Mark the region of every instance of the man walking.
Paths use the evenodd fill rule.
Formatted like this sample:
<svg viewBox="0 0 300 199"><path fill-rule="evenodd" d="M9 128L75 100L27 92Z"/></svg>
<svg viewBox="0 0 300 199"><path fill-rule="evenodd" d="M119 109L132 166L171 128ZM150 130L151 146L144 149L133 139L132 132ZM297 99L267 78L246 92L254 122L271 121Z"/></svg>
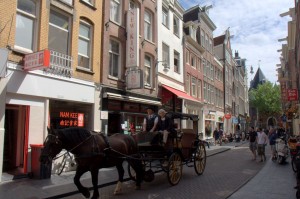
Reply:
<svg viewBox="0 0 300 199"><path fill-rule="evenodd" d="M268 136L266 135L262 129L263 128L258 128L259 132L257 134L258 151L258 155L259 155L261 159L260 162L262 162L266 160L265 151L265 147L268 141Z"/></svg>
<svg viewBox="0 0 300 199"><path fill-rule="evenodd" d="M249 147L253 155L253 159L251 160L256 160L257 146L257 132L255 132L253 125L251 128L250 126L249 133Z"/></svg>

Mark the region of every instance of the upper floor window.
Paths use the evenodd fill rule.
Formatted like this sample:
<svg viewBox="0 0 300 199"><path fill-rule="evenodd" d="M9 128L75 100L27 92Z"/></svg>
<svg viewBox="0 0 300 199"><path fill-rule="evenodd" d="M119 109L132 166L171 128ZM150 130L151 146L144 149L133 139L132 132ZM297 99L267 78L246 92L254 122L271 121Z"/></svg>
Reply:
<svg viewBox="0 0 300 199"><path fill-rule="evenodd" d="M152 14L150 12L146 11L145 10L144 19L144 38L150 41L152 41Z"/></svg>
<svg viewBox="0 0 300 199"><path fill-rule="evenodd" d="M85 2L86 2L91 5L94 5L94 0L81 0Z"/></svg>
<svg viewBox="0 0 300 199"><path fill-rule="evenodd" d="M209 51L212 52L213 50L212 43L212 39L209 39Z"/></svg>
<svg viewBox="0 0 300 199"><path fill-rule="evenodd" d="M56 11L52 10L50 10L49 28L48 41L48 45L49 49L52 49L56 51L67 55L69 54L70 36L70 29L69 22L70 20L68 16Z"/></svg>
<svg viewBox="0 0 300 199"><path fill-rule="evenodd" d="M203 30L201 28L201 46L203 46L204 48L205 44L205 35Z"/></svg>
<svg viewBox="0 0 300 199"><path fill-rule="evenodd" d="M151 83L152 81L151 82L152 78L152 72L151 67L152 69L151 65L152 67L152 60L150 56L146 55L145 56L144 64L145 66L145 84L146 86L150 86L152 85Z"/></svg>
<svg viewBox="0 0 300 199"><path fill-rule="evenodd" d="M198 80L198 98L201 99L202 97L202 81L200 80Z"/></svg>
<svg viewBox="0 0 300 199"><path fill-rule="evenodd" d="M169 27L169 16L168 9L167 9L164 7L162 7L162 24L166 26L168 29Z"/></svg>
<svg viewBox="0 0 300 199"><path fill-rule="evenodd" d="M59 0L67 4L72 5L73 5L73 0Z"/></svg>
<svg viewBox="0 0 300 199"><path fill-rule="evenodd" d="M179 18L174 15L173 22L173 33L178 36L179 36L179 29L180 31L179 26Z"/></svg>
<svg viewBox="0 0 300 199"><path fill-rule="evenodd" d="M186 80L186 91L189 95L190 93L190 75L187 75Z"/></svg>
<svg viewBox="0 0 300 199"><path fill-rule="evenodd" d="M180 54L176 51L174 51L174 72L179 73L180 73Z"/></svg>
<svg viewBox="0 0 300 199"><path fill-rule="evenodd" d="M197 94L197 88L196 84L197 82L196 78L192 77L191 80L192 94L192 96L196 96Z"/></svg>
<svg viewBox="0 0 300 199"><path fill-rule="evenodd" d="M167 68L171 67L170 66L170 57L169 50L169 46L163 43L162 45L163 49L163 53L162 56L163 60L166 65Z"/></svg>
<svg viewBox="0 0 300 199"><path fill-rule="evenodd" d="M88 23L84 21L80 21L79 32L78 51L78 66L85 67L83 68L91 69L91 43L92 35L92 26Z"/></svg>
<svg viewBox="0 0 300 199"><path fill-rule="evenodd" d="M32 0L18 0L17 7L16 23L15 42L16 47L19 47L25 50L30 50L28 51L33 52L35 47L35 40L37 33L36 27L37 21L36 11L37 7L36 1Z"/></svg>
<svg viewBox="0 0 300 199"><path fill-rule="evenodd" d="M120 43L117 41L111 39L110 41L109 52L109 75L119 78L120 70Z"/></svg>
<svg viewBox="0 0 300 199"><path fill-rule="evenodd" d="M195 68L196 66L196 60L194 55L191 55L191 66Z"/></svg>
<svg viewBox="0 0 300 199"><path fill-rule="evenodd" d="M121 22L121 4L120 0L110 0L110 18L111 20L120 24Z"/></svg>
<svg viewBox="0 0 300 199"><path fill-rule="evenodd" d="M189 52L190 51L186 50L186 55L185 60L186 58L186 63L189 63Z"/></svg>

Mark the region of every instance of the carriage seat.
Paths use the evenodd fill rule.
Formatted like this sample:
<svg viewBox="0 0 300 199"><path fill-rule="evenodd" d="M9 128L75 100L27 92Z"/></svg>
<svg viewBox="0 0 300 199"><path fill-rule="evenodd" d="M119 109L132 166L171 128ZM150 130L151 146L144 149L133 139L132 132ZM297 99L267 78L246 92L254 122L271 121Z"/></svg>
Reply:
<svg viewBox="0 0 300 199"><path fill-rule="evenodd" d="M182 134L181 137L181 144L182 148L191 148L193 146L194 142L196 139L197 138L197 134L195 130L191 129L181 129Z"/></svg>

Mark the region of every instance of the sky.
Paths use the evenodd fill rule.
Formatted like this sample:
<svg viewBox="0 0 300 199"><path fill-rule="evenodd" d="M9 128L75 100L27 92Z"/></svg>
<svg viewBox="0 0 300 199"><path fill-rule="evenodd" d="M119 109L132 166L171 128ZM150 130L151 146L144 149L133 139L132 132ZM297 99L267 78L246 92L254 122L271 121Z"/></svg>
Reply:
<svg viewBox="0 0 300 199"><path fill-rule="evenodd" d="M287 22L292 20L290 16L280 17L279 15L290 10L288 9L294 7L294 0L179 0L182 6L187 9L196 5L205 6L211 5L214 7L209 10L209 15L211 19L218 28L214 31L214 37L224 34L225 31L228 27L232 36L231 43L232 52L238 51L240 57L246 59L246 65L248 72L248 80L250 81L254 76L259 66L266 77L271 83L276 83L278 79L277 77L276 64L280 64L280 60L281 52L277 52L287 41L279 42L278 39L287 38ZM253 66L254 74L250 75L250 66Z"/></svg>

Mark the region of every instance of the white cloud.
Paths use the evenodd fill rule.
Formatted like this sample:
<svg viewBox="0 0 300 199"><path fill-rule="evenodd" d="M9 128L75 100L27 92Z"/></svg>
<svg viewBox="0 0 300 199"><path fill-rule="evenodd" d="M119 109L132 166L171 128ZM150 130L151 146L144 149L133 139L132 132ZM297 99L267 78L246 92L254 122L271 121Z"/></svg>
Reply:
<svg viewBox="0 0 300 199"><path fill-rule="evenodd" d="M250 71L250 66L252 65L255 73L257 69L259 61L260 59L260 67L268 80L274 83L277 79L276 64L280 63L279 60L280 54L276 51L282 47L278 40L287 36L287 22L291 20L290 16L282 17L278 16L282 13L287 12L290 8L294 7L294 0L205 0L200 2L199 0L192 0L188 1L184 0L179 0L184 8L188 9L192 6L200 4L200 6L209 5L213 5L213 8L209 10L210 17L217 27L217 28L214 32L214 36L218 36L224 33L225 30L230 26L230 33L234 36L231 41L231 45L233 52L237 50L240 56L247 59L248 71ZM253 78L251 74L249 79Z"/></svg>

